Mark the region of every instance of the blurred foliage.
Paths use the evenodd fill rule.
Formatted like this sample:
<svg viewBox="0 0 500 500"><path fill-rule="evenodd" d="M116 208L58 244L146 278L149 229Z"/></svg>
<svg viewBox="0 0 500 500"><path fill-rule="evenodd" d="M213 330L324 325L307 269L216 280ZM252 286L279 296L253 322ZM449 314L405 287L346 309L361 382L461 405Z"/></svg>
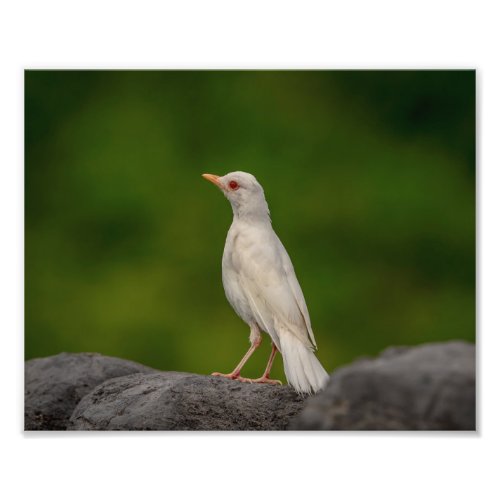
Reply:
<svg viewBox="0 0 500 500"><path fill-rule="evenodd" d="M90 351L132 359L160 369L206 373L232 370L248 347L248 329L227 304L221 282L221 255L232 216L228 201L199 175L240 170L252 172L265 188L275 229L290 254L307 301L319 347L318 356L328 370L362 355L373 355L387 346L453 339L475 340L475 73L471 71L183 71L27 71L25 75L25 180L26 290L25 358L50 355L63 351ZM250 361L244 375L260 376L269 354L267 341ZM281 359L272 374L283 378Z"/></svg>

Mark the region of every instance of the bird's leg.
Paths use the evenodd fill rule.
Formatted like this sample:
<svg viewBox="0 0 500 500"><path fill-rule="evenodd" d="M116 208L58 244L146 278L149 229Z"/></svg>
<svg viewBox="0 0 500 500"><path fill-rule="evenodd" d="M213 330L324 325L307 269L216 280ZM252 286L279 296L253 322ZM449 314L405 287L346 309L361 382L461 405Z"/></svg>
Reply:
<svg viewBox="0 0 500 500"><path fill-rule="evenodd" d="M216 372L212 373L213 376L219 376L227 378L244 382L251 382L251 379L240 377L240 373L243 367L248 360L255 351L260 345L262 340L259 329L255 326L251 326L251 332L250 336L251 346L240 362L232 372L228 374L224 374Z"/></svg>
<svg viewBox="0 0 500 500"><path fill-rule="evenodd" d="M256 379L249 380L254 383L260 383L277 384L282 385L282 382L279 380L274 380L269 378L274 359L278 350L276 346L273 341L272 345L272 349L271 354L266 367L264 374L260 378Z"/></svg>

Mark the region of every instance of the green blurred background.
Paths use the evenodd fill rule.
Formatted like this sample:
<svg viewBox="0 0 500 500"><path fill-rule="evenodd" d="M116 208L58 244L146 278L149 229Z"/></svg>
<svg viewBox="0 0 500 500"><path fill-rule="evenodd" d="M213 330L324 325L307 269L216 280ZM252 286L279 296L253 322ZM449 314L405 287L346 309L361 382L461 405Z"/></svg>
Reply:
<svg viewBox="0 0 500 500"><path fill-rule="evenodd" d="M248 329L226 302L221 281L221 255L232 216L229 203L215 187L199 177L203 172L222 174L238 169L253 173L265 188L274 226L291 257L307 301L319 349L318 356L329 371L358 357L375 354L387 346L453 339L475 340L475 71L190 71L26 71L25 76L25 243L26 280L25 353L27 359L67 351L91 351L130 359L161 369L206 373L231 370L248 348ZM243 375L260 376L269 354L270 343L266 341L249 363ZM281 358L273 370L273 376L284 378Z"/></svg>

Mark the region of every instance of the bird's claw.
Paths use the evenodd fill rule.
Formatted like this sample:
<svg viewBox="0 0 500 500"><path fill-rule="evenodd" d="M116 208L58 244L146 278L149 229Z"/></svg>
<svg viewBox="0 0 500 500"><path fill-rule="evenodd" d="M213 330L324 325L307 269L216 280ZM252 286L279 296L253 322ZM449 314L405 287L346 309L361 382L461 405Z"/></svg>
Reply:
<svg viewBox="0 0 500 500"><path fill-rule="evenodd" d="M270 384L273 385L283 385L281 381L276 379L271 379L268 377L267 377L264 376L257 379L252 379L252 383Z"/></svg>
<svg viewBox="0 0 500 500"><path fill-rule="evenodd" d="M261 377L256 379L253 379L242 377L234 373L225 374L217 372L215 372L210 375L217 376L227 378L233 380L240 381L240 382L253 384L254 383L261 384L282 385L282 382L279 380L273 380L266 376Z"/></svg>
<svg viewBox="0 0 500 500"><path fill-rule="evenodd" d="M234 379L233 380L238 378L238 376L233 373L225 374L217 372L213 372L211 375L230 379Z"/></svg>
<svg viewBox="0 0 500 500"><path fill-rule="evenodd" d="M215 376L216 376L238 381L248 383L252 383L253 381L252 379L241 377L238 375L234 373L225 374L217 372L215 372L210 375Z"/></svg>

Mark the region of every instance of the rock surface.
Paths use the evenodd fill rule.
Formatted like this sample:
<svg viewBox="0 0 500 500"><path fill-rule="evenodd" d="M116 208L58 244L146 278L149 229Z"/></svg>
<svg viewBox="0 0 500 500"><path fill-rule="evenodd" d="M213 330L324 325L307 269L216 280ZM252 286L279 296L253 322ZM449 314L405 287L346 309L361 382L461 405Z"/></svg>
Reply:
<svg viewBox="0 0 500 500"><path fill-rule="evenodd" d="M153 369L134 362L92 353L82 353L76 354L62 353L51 357L33 359L25 363L25 430L62 430L66 429L70 416L81 398L101 383L111 378L140 372L151 373Z"/></svg>
<svg viewBox="0 0 500 500"><path fill-rule="evenodd" d="M290 429L306 430L475 430L475 346L461 341L443 343L429 344L408 348L390 348L374 359L358 361L335 371L326 390L309 399L304 410L291 424Z"/></svg>
<svg viewBox="0 0 500 500"><path fill-rule="evenodd" d="M25 430L63 429L82 430L326 430L475 430L475 345L459 341L443 343L426 344L415 347L395 347L388 349L376 358L360 360L334 371L326 390L310 398L299 397L289 386L273 386L242 383L221 378L176 372L161 372L133 362L95 354L63 354L27 361L25 371Z"/></svg>
<svg viewBox="0 0 500 500"><path fill-rule="evenodd" d="M242 383L217 377L205 376L176 372L164 372L152 374L135 374L107 381L96 388L82 399L72 415L69 429L80 430L282 430L286 429L291 419L303 408L304 400L289 387Z"/></svg>

